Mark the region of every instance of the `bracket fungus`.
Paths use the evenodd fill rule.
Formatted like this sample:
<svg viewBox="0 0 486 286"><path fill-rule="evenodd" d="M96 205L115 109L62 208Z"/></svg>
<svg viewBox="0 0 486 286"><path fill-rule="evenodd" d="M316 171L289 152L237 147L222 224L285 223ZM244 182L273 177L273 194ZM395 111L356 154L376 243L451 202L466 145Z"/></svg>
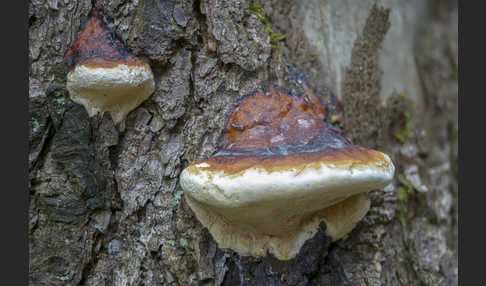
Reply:
<svg viewBox="0 0 486 286"><path fill-rule="evenodd" d="M84 106L90 117L102 112L109 112L115 123L120 122L128 113L139 105L153 93L155 84L153 75L149 65L131 54L123 42L106 25L98 11L93 7L83 28L71 48L65 54L66 59L74 66L67 76L67 88L73 101Z"/></svg>
<svg viewBox="0 0 486 286"><path fill-rule="evenodd" d="M326 111L317 97L304 85L305 94L301 96L286 95L271 85L268 93L258 93L244 99L228 117L225 126L222 146L211 158L192 164L181 172L180 183L186 195L186 201L202 224L207 228L221 248L230 248L242 255L263 256L269 252L282 261L296 256L306 240L315 235L322 221L326 224L325 234L335 241L345 237L365 215L371 205L366 194L370 190L386 186L393 178L395 167L386 154L352 144L325 122Z"/></svg>

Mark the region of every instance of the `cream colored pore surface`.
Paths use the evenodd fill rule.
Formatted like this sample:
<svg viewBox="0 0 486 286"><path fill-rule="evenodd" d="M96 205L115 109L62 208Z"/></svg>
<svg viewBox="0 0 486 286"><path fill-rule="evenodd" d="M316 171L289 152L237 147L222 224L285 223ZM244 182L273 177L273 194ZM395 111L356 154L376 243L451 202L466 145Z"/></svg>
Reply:
<svg viewBox="0 0 486 286"><path fill-rule="evenodd" d="M75 69L68 74L67 87L70 93L71 99L75 102L83 105L86 109L90 117L102 112L109 111L115 123L120 122L128 113L139 105L153 93L154 89L154 84L153 75L148 65L138 66L129 66L121 64L111 68L76 66Z"/></svg>
<svg viewBox="0 0 486 286"><path fill-rule="evenodd" d="M345 237L356 225L361 220L368 210L370 204L366 194L358 194L332 206L331 209L320 210L302 219L299 227L280 235L271 235L267 233L253 229L251 225L246 224L242 225L229 222L222 216L206 205L200 203L188 196L185 197L187 202L196 215L199 220L209 231L221 249L231 249L237 252L241 255L264 256L271 252L279 260L288 260L294 258L299 252L301 248L307 240L313 237L317 232L321 222L326 222L326 235L335 240Z"/></svg>
<svg viewBox="0 0 486 286"><path fill-rule="evenodd" d="M191 165L182 172L180 182L185 192L187 201L201 222L209 229L222 248L233 248L240 253L259 256L270 250L279 259L289 259L295 255L306 240L314 235L320 222L325 220L329 227L326 233L334 239L338 239L346 235L365 214L369 207L369 201L358 194L385 186L393 178L394 168L388 156L384 155L384 160L366 165L353 163L336 165L322 162L319 168L308 168L301 171L294 169L269 173L265 169L250 168L237 174L230 175L222 171L209 170L210 165L205 162ZM344 207L328 208L339 205L340 202Z"/></svg>

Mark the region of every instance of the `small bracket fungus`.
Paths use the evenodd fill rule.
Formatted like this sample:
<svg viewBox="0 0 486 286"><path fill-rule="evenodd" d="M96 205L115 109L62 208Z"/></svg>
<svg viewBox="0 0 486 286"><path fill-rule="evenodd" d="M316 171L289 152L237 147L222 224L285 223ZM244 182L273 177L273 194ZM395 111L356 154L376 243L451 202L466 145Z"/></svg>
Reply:
<svg viewBox="0 0 486 286"><path fill-rule="evenodd" d="M194 163L182 171L180 178L181 186L185 192L187 202L203 225L208 229L221 248L230 248L243 255L264 256L269 252L282 261L295 257L306 240L316 235L320 222L326 223L326 234L335 240L345 237L368 211L370 204L366 192L387 185L394 176L394 165L386 154L354 145L340 135L325 122L326 112L315 95L304 86L306 93L302 96L292 96L281 93L271 85L267 94L258 93L243 100L226 121L222 148L207 160Z"/></svg>
<svg viewBox="0 0 486 286"><path fill-rule="evenodd" d="M128 113L139 105L154 92L154 80L150 65L130 54L127 48L118 38L115 33L108 28L97 10L92 8L82 30L75 41L71 49L65 53L65 57L75 67L67 74L67 88L73 101L84 106L90 117L100 112L109 111L115 123L120 122Z"/></svg>

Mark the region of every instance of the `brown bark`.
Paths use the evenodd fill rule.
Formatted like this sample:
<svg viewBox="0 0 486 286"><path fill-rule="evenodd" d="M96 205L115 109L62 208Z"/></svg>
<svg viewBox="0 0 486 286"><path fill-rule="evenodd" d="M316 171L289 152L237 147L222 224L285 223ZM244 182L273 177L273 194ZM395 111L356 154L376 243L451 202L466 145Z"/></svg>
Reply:
<svg viewBox="0 0 486 286"><path fill-rule="evenodd" d="M376 7L373 1L256 1L268 24L263 23L249 1L197 0L164 0L99 1L95 4L106 20L137 56L150 62L156 81L155 93L116 127L108 116L89 118L83 107L70 101L65 85L69 65L63 61L64 52L70 48L91 7L90 1L33 1L29 2L29 128L29 280L32 285L417 285L457 285L457 86L458 68L457 45L457 3L453 1L379 1ZM393 184L370 193L371 209L346 240L331 243L322 231L306 243L297 257L289 261L279 261L272 257L241 257L230 250L221 250L197 220L185 202L178 180L179 173L188 164L208 157L219 146L225 118L243 96L264 89L270 81L289 92L303 92L295 79L303 77L336 119L334 125L355 143L389 153L397 168ZM339 121L340 110L336 97L341 101L345 117ZM276 39L276 33L285 34L285 40Z"/></svg>

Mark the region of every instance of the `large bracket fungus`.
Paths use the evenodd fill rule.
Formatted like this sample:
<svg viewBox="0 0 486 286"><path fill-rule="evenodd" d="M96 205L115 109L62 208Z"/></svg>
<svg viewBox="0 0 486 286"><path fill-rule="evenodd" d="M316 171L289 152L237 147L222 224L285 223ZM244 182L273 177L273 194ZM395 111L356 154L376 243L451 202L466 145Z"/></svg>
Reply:
<svg viewBox="0 0 486 286"><path fill-rule="evenodd" d="M70 50L66 51L65 56L74 67L67 75L67 88L73 101L84 106L90 117L102 112L109 111L115 123L120 122L128 113L139 105L153 93L155 84L151 69L148 64L129 53L128 49L118 38L114 32L107 27L98 11L93 7L83 28Z"/></svg>
<svg viewBox="0 0 486 286"><path fill-rule="evenodd" d="M226 120L222 147L209 159L191 164L181 173L180 180L187 202L200 221L210 232L221 248L230 248L242 255L263 256L269 252L282 261L295 257L306 240L315 235L321 222L326 224L325 234L336 240L345 237L365 215L371 205L366 194L370 190L386 186L394 176L394 165L386 154L354 145L340 135L325 122L326 112L315 95L304 86L306 93L300 97L283 94L270 85L269 92L246 97Z"/></svg>

